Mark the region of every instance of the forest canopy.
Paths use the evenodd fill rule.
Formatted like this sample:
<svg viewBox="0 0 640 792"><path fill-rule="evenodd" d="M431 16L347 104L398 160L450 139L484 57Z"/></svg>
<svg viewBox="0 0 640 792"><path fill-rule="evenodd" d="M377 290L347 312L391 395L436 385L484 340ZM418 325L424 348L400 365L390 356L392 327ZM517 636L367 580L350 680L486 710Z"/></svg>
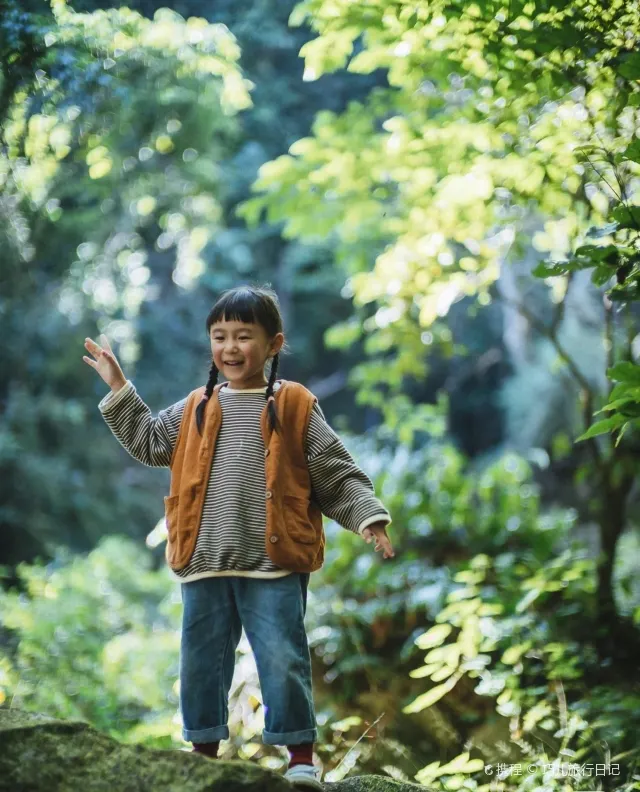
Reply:
<svg viewBox="0 0 640 792"><path fill-rule="evenodd" d="M637 686L640 610L637 467L640 411L640 202L640 4L621 0L429 1L271 0L136 2L116 7L108 0L0 0L0 530L1 534L0 705L86 720L119 740L159 748L184 748L176 718L180 603L162 565L166 531L161 506L169 475L137 465L113 440L96 406L106 391L81 362L83 338L107 334L126 372L155 413L205 382L211 359L204 319L221 290L242 283L270 283L278 293L291 354L282 359L281 375L309 386L390 509L396 560L385 565L328 518L326 564L312 579L308 618L321 738L316 748L329 782L370 772L439 789L555 788L561 768L574 763L571 789L636 789L640 692ZM230 707L233 736L223 754L280 769L283 757L260 741L261 695L248 643L242 643ZM485 768L501 762L534 769L490 779ZM607 742L606 774L593 779Z"/></svg>

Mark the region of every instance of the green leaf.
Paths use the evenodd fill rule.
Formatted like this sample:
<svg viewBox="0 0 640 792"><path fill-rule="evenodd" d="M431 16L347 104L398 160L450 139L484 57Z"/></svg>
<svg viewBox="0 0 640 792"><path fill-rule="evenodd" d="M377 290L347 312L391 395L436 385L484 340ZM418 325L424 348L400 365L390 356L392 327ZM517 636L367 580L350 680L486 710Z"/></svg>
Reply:
<svg viewBox="0 0 640 792"><path fill-rule="evenodd" d="M607 265L596 266L593 272L591 278L592 283L597 286L602 286L609 282L613 276L612 269Z"/></svg>
<svg viewBox="0 0 640 792"><path fill-rule="evenodd" d="M632 397L626 397L617 399L603 406L600 410L596 411L596 415L606 411L618 410L621 406L628 403L632 403L637 400Z"/></svg>
<svg viewBox="0 0 640 792"><path fill-rule="evenodd" d="M352 727L361 725L362 721L361 716L349 716L341 720L330 724L331 729L335 731L340 731L344 732L348 731Z"/></svg>
<svg viewBox="0 0 640 792"><path fill-rule="evenodd" d="M439 682L451 676L456 670L458 666L452 666L446 665L441 667L437 670L432 673L431 676L432 681Z"/></svg>
<svg viewBox="0 0 640 792"><path fill-rule="evenodd" d="M628 419L635 419L640 418L640 405L636 399L632 401L628 401L621 405L618 412Z"/></svg>
<svg viewBox="0 0 640 792"><path fill-rule="evenodd" d="M608 296L612 301L621 302L631 302L640 300L640 291L636 283L631 286L621 287L615 287L608 292Z"/></svg>
<svg viewBox="0 0 640 792"><path fill-rule="evenodd" d="M291 27L300 27L305 21L310 14L310 10L308 8L306 3L302 2L296 5L291 12L288 21L288 25Z"/></svg>
<svg viewBox="0 0 640 792"><path fill-rule="evenodd" d="M474 759L470 759L469 751L456 756L451 762L442 766L439 770L439 775L452 775L458 773L469 773L478 772L484 769L485 765L484 761L478 758Z"/></svg>
<svg viewBox="0 0 640 792"><path fill-rule="evenodd" d="M622 151L622 157L626 159L640 163L640 139L636 138L629 145L623 153Z"/></svg>
<svg viewBox="0 0 640 792"><path fill-rule="evenodd" d="M612 244L603 246L591 245L583 245L576 249L575 255L581 257L588 257L595 261L606 261L608 262L619 257L619 252L617 246Z"/></svg>
<svg viewBox="0 0 640 792"><path fill-rule="evenodd" d="M444 683L435 687L423 694L419 696L410 704L403 708L402 712L408 714L419 712L431 706L439 700L454 687L459 677L456 675L448 680Z"/></svg>
<svg viewBox="0 0 640 792"><path fill-rule="evenodd" d="M515 611L518 613L525 611L540 595L542 593L542 589L535 587L530 590L527 593L524 597L522 597L515 607Z"/></svg>
<svg viewBox="0 0 640 792"><path fill-rule="evenodd" d="M636 389L631 385L627 382L620 382L614 386L609 396L610 400L612 401L623 398L629 394L629 392ZM640 389L638 389L638 400L640 400Z"/></svg>
<svg viewBox="0 0 640 792"><path fill-rule="evenodd" d="M508 647L503 654L501 658L502 662L508 665L513 665L519 661L521 657L531 646L531 641Z"/></svg>
<svg viewBox="0 0 640 792"><path fill-rule="evenodd" d="M595 226L590 228L587 232L587 236L593 238L601 238L605 236L611 235L617 231L619 227L619 223L615 221L604 226L600 227Z"/></svg>
<svg viewBox="0 0 640 792"><path fill-rule="evenodd" d="M431 649L424 658L426 663L439 661L444 663L453 664L459 662L459 659L461 648L457 643L452 643L447 645Z"/></svg>
<svg viewBox="0 0 640 792"><path fill-rule="evenodd" d="M427 649L441 645L445 639L452 631L452 626L449 624L437 624L433 626L426 632L417 637L415 644L422 649Z"/></svg>
<svg viewBox="0 0 640 792"><path fill-rule="evenodd" d="M627 422L623 424L617 437L615 443L615 447L618 447L622 439L622 438L630 424L629 420Z"/></svg>
<svg viewBox="0 0 640 792"><path fill-rule="evenodd" d="M626 383L631 383L635 385L640 385L640 366L637 365L629 361L622 361L607 370L607 376L613 380Z"/></svg>
<svg viewBox="0 0 640 792"><path fill-rule="evenodd" d="M347 70L354 73L368 74L377 69L387 65L386 62L389 59L384 57L384 50L378 48L374 50L367 49L357 54L350 62Z"/></svg>
<svg viewBox="0 0 640 792"><path fill-rule="evenodd" d="M244 219L248 227L254 227L259 223L261 214L265 203L263 197L253 197L236 206L235 213L237 217Z"/></svg>
<svg viewBox="0 0 640 792"><path fill-rule="evenodd" d="M622 61L617 70L619 74L629 80L636 80L640 79L640 52L633 52L629 55L623 54L620 58Z"/></svg>
<svg viewBox="0 0 640 792"><path fill-rule="evenodd" d="M485 577L482 573L465 569L456 573L453 579L456 582L471 584L473 585L481 583Z"/></svg>
<svg viewBox="0 0 640 792"><path fill-rule="evenodd" d="M580 262L574 259L569 259L565 261L544 261L539 263L532 271L533 276L541 278L554 277L561 276L570 272L586 268L593 265L589 262Z"/></svg>
<svg viewBox="0 0 640 792"><path fill-rule="evenodd" d="M579 436L575 441L578 442L592 438L612 431L618 428L627 421L622 415L616 414L609 418L592 424L586 432Z"/></svg>
<svg viewBox="0 0 640 792"><path fill-rule="evenodd" d="M617 222L620 228L640 228L640 206L631 204L620 203L611 211L610 215L616 223Z"/></svg>
<svg viewBox="0 0 640 792"><path fill-rule="evenodd" d="M431 663L420 667L409 672L409 676L413 678L423 678L429 676L443 668L442 663L439 662L435 663Z"/></svg>
<svg viewBox="0 0 640 792"><path fill-rule="evenodd" d="M331 326L324 332L324 341L327 347L331 349L341 348L346 349L350 347L354 344L361 338L363 331L362 324L357 317L350 319Z"/></svg>

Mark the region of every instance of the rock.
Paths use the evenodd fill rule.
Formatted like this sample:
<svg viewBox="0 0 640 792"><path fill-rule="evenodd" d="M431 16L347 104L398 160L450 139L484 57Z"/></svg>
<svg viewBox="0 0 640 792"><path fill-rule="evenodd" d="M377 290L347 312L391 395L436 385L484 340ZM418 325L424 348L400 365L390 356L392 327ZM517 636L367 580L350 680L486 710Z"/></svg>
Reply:
<svg viewBox="0 0 640 792"><path fill-rule="evenodd" d="M143 746L121 744L82 721L67 721L25 711L0 707L0 792L132 792L249 792L291 792L295 788L278 773L248 761L218 761L187 751L150 749ZM326 784L325 789L331 792L424 792L424 787L409 783L403 783L381 776L362 776Z"/></svg>
<svg viewBox="0 0 640 792"><path fill-rule="evenodd" d="M411 783L396 781L387 777L372 775L366 776L359 776L343 780L339 783L327 784L325 786L327 792L427 792L427 788L423 786Z"/></svg>

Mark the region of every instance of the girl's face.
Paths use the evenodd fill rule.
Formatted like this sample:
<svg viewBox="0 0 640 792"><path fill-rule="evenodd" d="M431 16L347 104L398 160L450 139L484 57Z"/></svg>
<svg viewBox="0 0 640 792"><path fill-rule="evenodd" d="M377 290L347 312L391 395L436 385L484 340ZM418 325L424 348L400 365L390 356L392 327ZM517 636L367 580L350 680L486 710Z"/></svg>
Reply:
<svg viewBox="0 0 640 792"><path fill-rule="evenodd" d="M268 338L264 329L259 323L247 323L235 321L218 321L210 327L210 336L213 359L217 368L229 382L229 387L236 389L258 388L267 384L264 369L267 359L278 353L284 341L284 335L280 332L272 339Z"/></svg>

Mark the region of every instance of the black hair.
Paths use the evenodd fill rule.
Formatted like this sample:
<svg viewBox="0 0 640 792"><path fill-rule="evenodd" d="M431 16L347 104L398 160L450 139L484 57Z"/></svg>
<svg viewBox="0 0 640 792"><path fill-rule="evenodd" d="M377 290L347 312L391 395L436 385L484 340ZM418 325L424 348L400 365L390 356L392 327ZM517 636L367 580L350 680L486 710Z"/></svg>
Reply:
<svg viewBox="0 0 640 792"><path fill-rule="evenodd" d="M212 308L206 320L206 332L209 340L211 326L218 321L238 321L261 325L270 339L283 331L283 323L277 295L269 285L258 286L248 286L244 285L224 291ZM277 431L280 427L274 400L274 385L277 377L279 362L279 353L275 353L272 359L269 378L265 396L267 401L269 418L272 431ZM202 436L202 426L207 402L212 394L218 378L218 371L213 358L204 394L196 409L196 421L198 432Z"/></svg>

